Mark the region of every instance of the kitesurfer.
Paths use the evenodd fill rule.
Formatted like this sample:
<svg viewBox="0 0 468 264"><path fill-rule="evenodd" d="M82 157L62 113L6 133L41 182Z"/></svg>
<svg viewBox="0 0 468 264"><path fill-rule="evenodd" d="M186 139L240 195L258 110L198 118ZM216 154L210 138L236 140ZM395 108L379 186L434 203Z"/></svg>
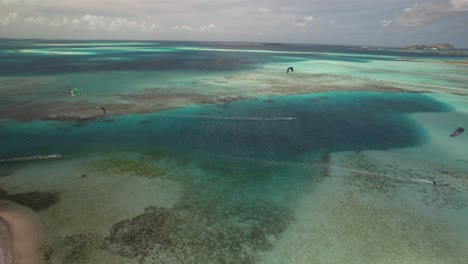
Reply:
<svg viewBox="0 0 468 264"><path fill-rule="evenodd" d="M76 88L73 88L69 90L70 97L71 96L81 96L81 92L80 90Z"/></svg>
<svg viewBox="0 0 468 264"><path fill-rule="evenodd" d="M95 108L100 108L101 109L103 113L102 114L103 117L106 116L106 112L107 113L105 108L103 107L98 106L98 107Z"/></svg>

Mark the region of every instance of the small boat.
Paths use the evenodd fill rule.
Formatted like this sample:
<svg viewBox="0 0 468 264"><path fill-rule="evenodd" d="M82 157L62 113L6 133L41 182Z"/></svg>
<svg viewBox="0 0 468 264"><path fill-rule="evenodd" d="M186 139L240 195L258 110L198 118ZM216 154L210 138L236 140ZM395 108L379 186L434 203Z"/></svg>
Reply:
<svg viewBox="0 0 468 264"><path fill-rule="evenodd" d="M449 136L454 137L455 137L459 135L464 132L464 128L460 128L462 127L458 128Z"/></svg>
<svg viewBox="0 0 468 264"><path fill-rule="evenodd" d="M18 157L7 159L0 159L0 163L18 162L23 161L41 160L50 159L61 159L62 157L61 155L57 154L53 154L51 155L39 155L24 157Z"/></svg>

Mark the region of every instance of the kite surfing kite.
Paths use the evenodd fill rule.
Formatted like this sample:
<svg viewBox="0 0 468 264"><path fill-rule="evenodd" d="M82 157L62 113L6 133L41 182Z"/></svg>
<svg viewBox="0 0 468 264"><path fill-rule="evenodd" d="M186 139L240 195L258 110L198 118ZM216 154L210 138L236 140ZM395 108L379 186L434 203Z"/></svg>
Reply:
<svg viewBox="0 0 468 264"><path fill-rule="evenodd" d="M289 71L294 72L294 71L293 67L289 67L288 69L287 67L287 73L289 73Z"/></svg>
<svg viewBox="0 0 468 264"><path fill-rule="evenodd" d="M464 128L460 128L462 127L458 128L449 136L454 137L455 137L459 135L464 132Z"/></svg>
<svg viewBox="0 0 468 264"><path fill-rule="evenodd" d="M76 88L73 88L69 90L70 97L71 96L81 96L81 92L80 90Z"/></svg>

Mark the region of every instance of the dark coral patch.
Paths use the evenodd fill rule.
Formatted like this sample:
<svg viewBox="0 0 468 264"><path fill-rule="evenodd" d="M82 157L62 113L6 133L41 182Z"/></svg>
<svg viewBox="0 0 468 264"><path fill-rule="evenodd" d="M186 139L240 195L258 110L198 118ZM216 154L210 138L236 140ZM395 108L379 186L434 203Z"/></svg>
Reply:
<svg viewBox="0 0 468 264"><path fill-rule="evenodd" d="M89 263L89 252L93 250L96 246L97 239L94 235L88 234L74 234L62 238L62 239L57 240L55 244L45 250L44 257L48 263L69 263L67 264Z"/></svg>
<svg viewBox="0 0 468 264"><path fill-rule="evenodd" d="M178 263L256 263L258 251L271 250L274 242L285 229L293 219L289 211L269 203L259 202L259 206L243 206L239 205L227 206L212 201L205 204L181 203L173 209L154 207L148 207L143 214L131 219L118 222L113 226L109 235L103 241L102 248L120 256L138 259L142 263L150 259L156 263L164 263L174 261Z"/></svg>
<svg viewBox="0 0 468 264"><path fill-rule="evenodd" d="M170 223L171 220L175 220L173 214L169 209L153 207L146 208L144 213L130 220L124 220L113 225L109 236L105 238L101 247L108 250L111 252L125 257L140 258L148 256L153 249L169 249L174 244L171 240L169 230L164 230L169 226L176 223Z"/></svg>
<svg viewBox="0 0 468 264"><path fill-rule="evenodd" d="M0 199L13 201L20 204L30 208L36 211L44 210L48 208L59 201L59 194L56 192L41 192L37 191L24 193L12 194L7 194L7 192L3 190L0 190Z"/></svg>

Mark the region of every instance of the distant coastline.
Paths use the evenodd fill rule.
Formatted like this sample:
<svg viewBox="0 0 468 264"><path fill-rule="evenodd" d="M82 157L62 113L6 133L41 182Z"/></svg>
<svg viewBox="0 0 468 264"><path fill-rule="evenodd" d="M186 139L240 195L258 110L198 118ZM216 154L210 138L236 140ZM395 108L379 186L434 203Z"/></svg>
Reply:
<svg viewBox="0 0 468 264"><path fill-rule="evenodd" d="M440 44L428 45L413 45L402 47L405 49L410 49L427 50L454 50L455 48L454 46L449 43L438 43Z"/></svg>

